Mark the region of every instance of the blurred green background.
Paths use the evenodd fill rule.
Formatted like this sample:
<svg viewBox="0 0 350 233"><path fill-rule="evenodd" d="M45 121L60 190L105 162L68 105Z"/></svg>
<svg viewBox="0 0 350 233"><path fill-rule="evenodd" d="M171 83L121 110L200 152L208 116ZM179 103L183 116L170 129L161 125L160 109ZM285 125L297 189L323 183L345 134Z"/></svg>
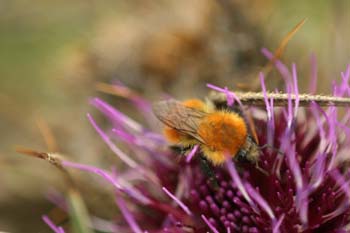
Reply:
<svg viewBox="0 0 350 233"><path fill-rule="evenodd" d="M100 96L111 101L131 115L136 115L124 100L98 92L95 87L96 82L110 82L121 80L147 98L154 100L165 92L180 98L193 96L204 97L206 92L205 83L210 82L234 88L237 82L247 83L266 62L259 50L263 47L274 50L285 35L302 19L307 18L307 22L289 43L282 59L287 65L294 61L298 65L302 90L307 90L310 54L315 53L319 65L319 93L329 93L330 80L338 78L349 62L350 54L349 1L300 1L270 0L266 1L210 0L153 1L65 0L2 0L0 4L0 170L0 231L19 232L51 232L41 220L41 215L49 212L54 207L45 198L45 193L51 186L63 191L64 187L59 173L45 162L22 156L14 151L16 144L46 152L47 147L38 127L38 122L46 122L54 134L59 150L74 160L94 164L103 164L110 153L86 121L86 112L95 112L88 104L89 97Z"/></svg>

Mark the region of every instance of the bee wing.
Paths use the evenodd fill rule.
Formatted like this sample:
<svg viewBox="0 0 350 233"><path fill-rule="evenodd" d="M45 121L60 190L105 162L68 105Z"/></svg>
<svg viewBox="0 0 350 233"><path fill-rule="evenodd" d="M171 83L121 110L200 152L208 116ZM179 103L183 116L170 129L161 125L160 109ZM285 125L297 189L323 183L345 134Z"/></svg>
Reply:
<svg viewBox="0 0 350 233"><path fill-rule="evenodd" d="M153 111L156 117L162 122L166 125L177 130L182 133L189 135L196 139L202 143L204 142L199 136L197 132L198 127L202 118L208 114L204 112L193 108L184 106L181 102L171 99L172 100L161 101L153 104Z"/></svg>

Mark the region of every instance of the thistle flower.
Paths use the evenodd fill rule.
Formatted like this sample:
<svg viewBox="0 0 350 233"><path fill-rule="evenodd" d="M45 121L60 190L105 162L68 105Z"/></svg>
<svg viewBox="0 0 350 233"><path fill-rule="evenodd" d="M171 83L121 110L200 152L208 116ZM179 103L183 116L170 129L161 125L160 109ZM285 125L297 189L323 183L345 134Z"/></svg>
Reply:
<svg viewBox="0 0 350 233"><path fill-rule="evenodd" d="M350 131L347 125L350 119L350 109L340 118L337 107L330 107L323 109L315 103L300 109L296 67L293 63L292 72L280 62L276 61L276 66L286 83L286 92L290 97L285 107L274 107L274 100L267 97L264 82L264 75L260 75L262 90L265 95L265 109L251 107L247 110L253 117L261 150L261 154L258 164L259 169L253 164L235 163L228 159L224 165L209 168L214 172L217 186L213 185L200 166L199 160L202 152L196 145L186 158L181 152L170 148L162 136L141 125L97 97L90 102L110 120L112 129L102 130L90 114L88 118L94 128L114 153L126 164L124 170L118 171L114 168L108 170L67 161L62 162L62 166L80 169L100 176L115 188L115 202L124 219L117 218L113 223L115 232L269 232L347 232L350 227L350 174L348 170L348 158ZM342 74L340 84L333 83L333 96L349 95L350 65ZM131 94L128 98L136 105L150 122L150 125L154 125L149 103ZM226 94L228 108L237 100L234 93L222 88L208 85ZM115 144L116 140L126 145L130 151L127 155ZM313 74L311 90L315 90L317 76ZM271 59L271 54L265 50L264 54ZM115 89L126 88L117 85Z"/></svg>

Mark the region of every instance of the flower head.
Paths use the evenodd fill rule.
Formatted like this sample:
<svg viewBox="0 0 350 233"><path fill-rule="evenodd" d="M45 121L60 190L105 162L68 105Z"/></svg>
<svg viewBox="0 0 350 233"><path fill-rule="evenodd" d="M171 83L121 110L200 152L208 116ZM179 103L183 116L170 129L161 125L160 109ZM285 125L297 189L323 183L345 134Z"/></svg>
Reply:
<svg viewBox="0 0 350 233"><path fill-rule="evenodd" d="M261 78L265 106L263 108L249 107L248 112L253 118L259 144L260 156L257 164L228 160L222 166L215 166L207 163L203 164L203 153L198 146L194 146L186 159L179 147L170 147L161 135L139 124L100 99L93 99L92 103L111 121L112 129L102 130L90 114L88 117L94 128L110 148L125 164L125 168L119 172L114 169L109 171L95 167L64 161L62 165L94 173L100 176L115 188L115 201L125 221L117 220L113 222L115 228L127 232L272 232L347 232L350 221L350 175L347 164L349 147L348 140L350 131L347 125L350 119L349 109L340 119L337 107L333 106L323 109L315 102L303 108L299 107L303 100L298 92L296 68L293 64L291 71L277 60L276 65L286 83L286 92L289 98L283 107L275 107L275 98L270 98L265 88L263 74ZM350 66L342 76L342 83L333 85L333 95L340 97L349 94ZM138 106L151 124L155 126L149 103L135 96L130 100ZM224 94L227 98L226 108L233 108L235 102L244 105L232 91L209 85ZM115 144L116 139L130 148L129 153L124 152ZM266 56L271 55L265 50Z"/></svg>

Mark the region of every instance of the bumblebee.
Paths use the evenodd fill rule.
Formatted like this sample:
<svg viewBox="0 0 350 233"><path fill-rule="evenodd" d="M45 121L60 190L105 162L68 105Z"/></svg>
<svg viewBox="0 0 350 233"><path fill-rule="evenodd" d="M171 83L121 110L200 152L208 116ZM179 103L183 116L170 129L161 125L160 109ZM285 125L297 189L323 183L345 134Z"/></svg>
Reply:
<svg viewBox="0 0 350 233"><path fill-rule="evenodd" d="M158 102L153 105L153 109L156 116L159 120L165 124L164 133L165 137L172 143L188 148L198 144L205 158L215 166L223 164L226 160L227 156L230 156L236 160L247 160L253 163L257 163L259 155L259 149L257 143L249 133L249 130L244 118L238 113L228 109L217 110L211 102L205 103L197 99L192 99L181 102L173 99Z"/></svg>

